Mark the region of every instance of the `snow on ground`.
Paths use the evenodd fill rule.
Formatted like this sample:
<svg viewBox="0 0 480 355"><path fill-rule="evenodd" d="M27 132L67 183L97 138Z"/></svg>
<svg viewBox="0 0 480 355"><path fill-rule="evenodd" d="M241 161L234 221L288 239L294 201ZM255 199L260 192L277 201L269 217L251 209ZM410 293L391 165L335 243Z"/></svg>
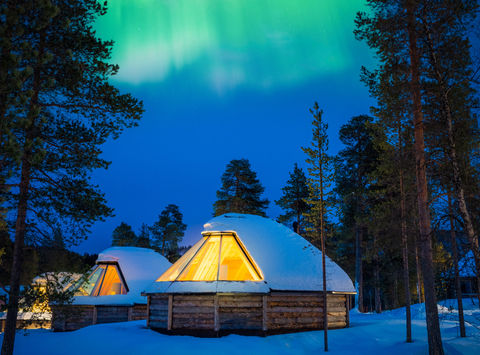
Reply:
<svg viewBox="0 0 480 355"><path fill-rule="evenodd" d="M47 354L51 355L62 354L149 354L155 353L168 354L272 354L310 354L323 352L323 331L315 331L264 337L231 335L220 338L198 338L187 336L173 336L163 335L146 328L145 321L94 325L73 332L57 333L47 330L36 330L20 331L16 336L15 354ZM413 305L412 310L412 330L414 343L408 344L404 342L405 333L404 308L377 314L361 314L354 310L351 313L351 328L328 331L330 354L427 354L425 314L423 305ZM469 300L465 300L465 312L467 323L467 338L460 338L456 318L457 312L451 309L457 305L453 299L439 304L443 342L446 354L480 354L480 309Z"/></svg>

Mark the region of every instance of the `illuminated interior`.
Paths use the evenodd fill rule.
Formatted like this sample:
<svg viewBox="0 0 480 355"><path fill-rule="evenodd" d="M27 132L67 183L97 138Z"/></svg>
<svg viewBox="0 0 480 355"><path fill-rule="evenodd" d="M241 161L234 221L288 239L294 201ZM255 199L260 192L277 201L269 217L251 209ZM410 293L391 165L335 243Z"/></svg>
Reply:
<svg viewBox="0 0 480 355"><path fill-rule="evenodd" d="M204 235L202 239L191 248L156 281L214 281L218 280L223 281L259 281L263 279L260 271L244 247L234 233L214 233Z"/></svg>
<svg viewBox="0 0 480 355"><path fill-rule="evenodd" d="M122 277L120 277L120 271L118 265L114 264L99 264L93 270L86 281L79 287L75 293L76 296L99 296L127 294L126 286Z"/></svg>

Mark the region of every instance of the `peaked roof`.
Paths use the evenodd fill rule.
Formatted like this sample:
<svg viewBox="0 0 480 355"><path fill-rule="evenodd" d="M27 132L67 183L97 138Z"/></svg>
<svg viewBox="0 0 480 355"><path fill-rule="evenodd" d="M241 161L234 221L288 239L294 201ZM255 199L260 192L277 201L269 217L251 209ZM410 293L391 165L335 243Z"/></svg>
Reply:
<svg viewBox="0 0 480 355"><path fill-rule="evenodd" d="M252 215L230 213L213 218L204 225L204 233L221 232L234 232L245 247L265 278L261 281L245 281L241 282L229 281L157 281L148 289L147 293L163 292L168 293L195 292L268 292L272 290L283 291L322 291L322 273L321 252L302 237L281 224L267 218ZM351 279L340 267L326 256L327 290L341 292L355 292Z"/></svg>
<svg viewBox="0 0 480 355"><path fill-rule="evenodd" d="M127 285L129 292L124 295L90 296L76 296L73 304L123 304L146 303L146 298L140 295L158 276L159 270L165 271L172 265L165 257L151 249L134 247L111 247L101 252L97 259L97 264L116 262L118 265Z"/></svg>

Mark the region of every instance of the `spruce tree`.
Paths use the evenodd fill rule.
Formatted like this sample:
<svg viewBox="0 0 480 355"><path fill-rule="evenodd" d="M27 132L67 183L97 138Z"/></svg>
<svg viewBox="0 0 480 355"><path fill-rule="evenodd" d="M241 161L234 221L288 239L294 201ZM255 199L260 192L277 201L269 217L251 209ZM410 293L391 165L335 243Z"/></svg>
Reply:
<svg viewBox="0 0 480 355"><path fill-rule="evenodd" d="M265 190L258 179L256 173L251 170L250 162L246 159L233 160L228 164L224 173L221 178L222 184L222 188L216 192L217 200L214 204L214 216L231 212L253 214L255 215L266 216L265 210L270 202L266 199L262 199L261 196Z"/></svg>
<svg viewBox="0 0 480 355"><path fill-rule="evenodd" d="M137 237L136 245L137 247L150 248L150 231L148 226L144 223L143 223L138 234L138 239Z"/></svg>
<svg viewBox="0 0 480 355"><path fill-rule="evenodd" d="M305 229L305 214L309 212L310 207L306 200L309 196L309 191L306 176L302 169L295 163L293 171L290 174L290 178L282 189L283 194L281 198L274 202L283 209L285 213L277 218L280 223L290 223L295 220L296 226L296 232L302 234Z"/></svg>
<svg viewBox="0 0 480 355"><path fill-rule="evenodd" d="M143 111L141 103L128 94L122 94L107 80L118 71L118 66L109 64L112 42L100 40L93 29L94 20L106 12L106 7L92 0L69 1L57 0L33 1L19 0L0 3L1 58L0 64L1 98L0 118L1 126L0 162L8 166L8 187L4 178L0 178L0 191L6 198L5 204L14 219L14 246L7 319L1 354L13 354L19 296L20 274L24 264L22 258L25 241L39 235L48 238L60 227L65 240L71 244L86 238L93 223L111 215L112 209L107 206L102 191L88 179L94 169L108 167L109 163L101 157L101 145L111 138L116 139L124 129L136 125Z"/></svg>
<svg viewBox="0 0 480 355"><path fill-rule="evenodd" d="M183 216L176 204L169 204L160 214L157 221L150 227L151 239L151 245L164 256L170 259L174 258L178 251L178 245L182 239L187 226L183 222Z"/></svg>
<svg viewBox="0 0 480 355"><path fill-rule="evenodd" d="M112 233L112 246L136 246L137 238L131 226L123 222L121 222L119 226L116 227Z"/></svg>
<svg viewBox="0 0 480 355"><path fill-rule="evenodd" d="M332 157L328 155L328 146L329 142L327 133L328 125L323 119L323 112L319 107L317 102L315 102L313 108L309 110L313 117L312 126L313 124L311 145L302 149L307 156L306 162L309 166L308 168L309 176L308 180L309 190L309 196L307 201L311 208L307 218L311 225L310 229L311 235L314 239L319 239L321 244L322 257L323 295L323 317L324 339L324 350L328 352L328 321L326 273L325 263L326 243L326 216L331 203L329 203L328 198L331 194L331 185L333 181L333 162Z"/></svg>

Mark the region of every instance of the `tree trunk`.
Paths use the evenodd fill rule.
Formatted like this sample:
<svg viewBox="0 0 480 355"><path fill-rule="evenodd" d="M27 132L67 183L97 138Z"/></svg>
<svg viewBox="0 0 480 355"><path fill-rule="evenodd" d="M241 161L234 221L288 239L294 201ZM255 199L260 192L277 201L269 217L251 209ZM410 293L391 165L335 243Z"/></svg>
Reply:
<svg viewBox="0 0 480 355"><path fill-rule="evenodd" d="M452 194L448 193L448 199L449 217L450 227L451 243L453 255L453 259L455 278L455 285L458 308L460 335L462 337L466 337L465 323L464 319L463 304L461 286L459 273L458 262L458 251L456 241L456 237L454 221L453 216L453 211L451 199L451 195Z"/></svg>
<svg viewBox="0 0 480 355"><path fill-rule="evenodd" d="M24 155L22 162L21 180L20 184L19 199L17 207L17 215L15 229L15 238L13 256L13 260L11 272L9 298L7 310L7 316L1 354L4 355L9 355L13 354L18 310L19 296L20 280L23 263L23 257L24 241L26 226L27 203L28 199L30 184L30 172L31 166L29 160L29 151L27 150Z"/></svg>
<svg viewBox="0 0 480 355"><path fill-rule="evenodd" d="M396 271L394 274L393 297L393 306L392 308L394 309L398 307L398 274Z"/></svg>
<svg viewBox="0 0 480 355"><path fill-rule="evenodd" d="M421 274L421 268L420 264L418 246L419 242L416 234L415 236L415 249L414 247L416 266L416 279L417 277L416 283L417 293L418 303L422 303L424 302L422 283L423 285Z"/></svg>
<svg viewBox="0 0 480 355"><path fill-rule="evenodd" d="M402 251L403 273L403 279L405 291L406 320L406 343L412 343L411 326L411 311L410 307L411 303L411 299L409 281L408 249L407 226L406 218L405 197L404 185L403 176L403 170L401 167L399 174L399 179L400 195L401 199L400 203L401 221L401 229ZM401 134L399 129L399 139L400 149L402 151L400 134Z"/></svg>
<svg viewBox="0 0 480 355"><path fill-rule="evenodd" d="M381 299L380 286L380 278L379 263L378 258L376 258L375 263L374 270L375 286L374 290L375 296L375 312L377 313L381 313L382 311Z"/></svg>
<svg viewBox="0 0 480 355"><path fill-rule="evenodd" d="M480 290L480 250L478 238L476 238L474 229L470 214L467 208L463 186L457 154L453 130L453 118L448 95L448 88L444 81L433 46L433 42L430 30L425 18L424 25L427 35L431 64L434 70L436 78L441 88L443 105L445 113L447 126L448 146L448 155L452 166L454 191L458 202L459 208L467 234L471 249L474 255L474 259L476 271L476 275L478 290ZM480 291L477 295L480 307Z"/></svg>
<svg viewBox="0 0 480 355"><path fill-rule="evenodd" d="M326 251L325 244L324 217L324 204L323 181L323 167L322 160L323 152L319 151L319 166L320 194L320 200L321 204L320 209L320 228L321 240L322 262L322 273L323 295L323 317L324 339L324 351L327 352L328 350L328 315L327 298L326 275L326 270L325 255Z"/></svg>
<svg viewBox="0 0 480 355"><path fill-rule="evenodd" d="M417 46L416 21L415 16L416 6L414 0L409 0L406 4L408 22L407 27L409 42L411 81L411 90L413 105L413 113L414 135L415 139L414 146L416 165L417 198L419 218L420 236L420 253L425 295L426 318L429 349L429 355L443 355L443 349L439 323L437 304L436 299L433 266L430 213L428 206L428 189L426 171L423 119L420 84L420 54Z"/></svg>
<svg viewBox="0 0 480 355"><path fill-rule="evenodd" d="M356 296L357 306L359 312L364 312L364 306L363 283L363 276L362 253L362 241L363 237L362 233L363 233L362 229L357 224L355 227L356 240L355 267L356 272L355 279L355 287L357 292Z"/></svg>
<svg viewBox="0 0 480 355"><path fill-rule="evenodd" d="M373 258L374 266L374 298L375 312L377 313L381 313L382 309L381 305L380 288L380 275L379 264L377 246L377 235L378 234L374 233L373 238L373 245L374 253L375 253Z"/></svg>

